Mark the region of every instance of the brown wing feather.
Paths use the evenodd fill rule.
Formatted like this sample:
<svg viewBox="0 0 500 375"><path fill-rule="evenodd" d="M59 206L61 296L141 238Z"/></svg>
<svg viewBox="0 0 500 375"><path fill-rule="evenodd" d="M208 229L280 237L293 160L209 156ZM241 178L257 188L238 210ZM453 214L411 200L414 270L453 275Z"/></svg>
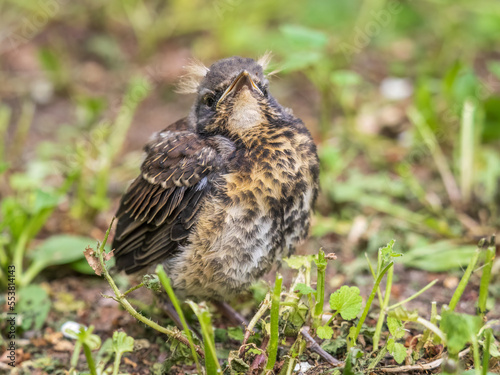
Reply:
<svg viewBox="0 0 500 375"><path fill-rule="evenodd" d="M185 120L180 120L156 135L155 139L145 146L147 156L141 168L141 175L131 185L123 197L117 214L118 222L113 245L117 268L128 273L136 272L154 262L172 255L187 237L203 197L210 188L210 175L216 171L218 159L217 151L188 128Z"/></svg>

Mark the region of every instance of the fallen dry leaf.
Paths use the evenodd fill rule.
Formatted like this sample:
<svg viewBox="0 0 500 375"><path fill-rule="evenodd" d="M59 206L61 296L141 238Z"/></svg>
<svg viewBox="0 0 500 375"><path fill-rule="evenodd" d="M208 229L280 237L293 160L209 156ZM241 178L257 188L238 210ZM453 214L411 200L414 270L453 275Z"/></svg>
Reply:
<svg viewBox="0 0 500 375"><path fill-rule="evenodd" d="M54 345L55 344L63 338L63 336L62 332L47 332L44 336L43 338L49 342L49 343Z"/></svg>
<svg viewBox="0 0 500 375"><path fill-rule="evenodd" d="M111 259L114 255L114 250L112 250L108 253L104 253L104 261L107 261Z"/></svg>
<svg viewBox="0 0 500 375"><path fill-rule="evenodd" d="M29 359L31 355L29 354L31 353L24 353L23 349L21 348L15 350L16 365L19 364L24 361ZM5 363L9 363L12 361L9 357L10 355L10 351L6 350L0 357L0 362Z"/></svg>
<svg viewBox="0 0 500 375"><path fill-rule="evenodd" d="M55 351L62 352L72 352L74 349L74 344L71 342L67 340L60 340L55 344L53 348Z"/></svg>
<svg viewBox="0 0 500 375"><path fill-rule="evenodd" d="M84 251L84 255L87 261L90 266L98 276L101 276L104 270L102 268L99 260L96 254L96 253L92 247L88 246ZM106 261L110 260L113 256L113 250L108 253L104 253L103 256L104 261Z"/></svg>
<svg viewBox="0 0 500 375"><path fill-rule="evenodd" d="M336 260L337 258L336 254L334 253L329 253L325 255L325 258L328 260Z"/></svg>
<svg viewBox="0 0 500 375"><path fill-rule="evenodd" d="M135 362L134 362L126 357L123 357L123 362L128 365L130 365L135 369L137 367L137 363Z"/></svg>
<svg viewBox="0 0 500 375"><path fill-rule="evenodd" d="M36 347L42 347L47 345L49 343L43 338L37 337L30 339L30 343Z"/></svg>
<svg viewBox="0 0 500 375"><path fill-rule="evenodd" d="M87 261L90 266L98 276L101 276L103 271L100 263L98 258L96 256L94 249L89 246L84 250L84 255Z"/></svg>
<svg viewBox="0 0 500 375"><path fill-rule="evenodd" d="M443 282L444 287L448 289L453 289L458 285L459 281L459 280L457 277L453 276L449 276L444 279Z"/></svg>

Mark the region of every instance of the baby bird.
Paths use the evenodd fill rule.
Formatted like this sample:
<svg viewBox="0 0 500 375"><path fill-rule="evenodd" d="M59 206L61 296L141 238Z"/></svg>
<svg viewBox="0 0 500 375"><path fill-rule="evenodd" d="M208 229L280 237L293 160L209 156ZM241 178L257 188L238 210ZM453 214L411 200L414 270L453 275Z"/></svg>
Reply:
<svg viewBox="0 0 500 375"><path fill-rule="evenodd" d="M182 90L197 95L189 115L157 133L145 147L146 157L142 165L140 174L123 197L117 214L118 222L113 245L117 268L127 273L152 272L157 264L163 264L178 297L199 300L225 301L244 290L270 270L272 266L293 253L297 244L307 236L311 215L318 191L319 164L316 147L307 128L290 110L281 106L269 92L269 83L264 71L269 60L267 55L257 61L249 58L231 57L216 62L208 68L200 64L192 64L187 75L181 83Z"/></svg>

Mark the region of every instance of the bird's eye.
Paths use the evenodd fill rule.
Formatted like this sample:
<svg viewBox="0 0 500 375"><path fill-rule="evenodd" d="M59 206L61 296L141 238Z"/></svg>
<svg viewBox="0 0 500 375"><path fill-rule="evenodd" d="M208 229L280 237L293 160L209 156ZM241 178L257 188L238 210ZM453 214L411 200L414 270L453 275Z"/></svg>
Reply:
<svg viewBox="0 0 500 375"><path fill-rule="evenodd" d="M204 96L202 100L203 104L211 108L214 106L215 102L215 97L213 95L209 94L208 94Z"/></svg>

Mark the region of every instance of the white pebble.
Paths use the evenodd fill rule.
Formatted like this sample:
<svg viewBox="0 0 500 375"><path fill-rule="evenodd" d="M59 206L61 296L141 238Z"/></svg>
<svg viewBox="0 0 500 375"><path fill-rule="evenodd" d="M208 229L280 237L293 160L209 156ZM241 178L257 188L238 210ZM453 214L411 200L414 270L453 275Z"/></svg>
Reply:
<svg viewBox="0 0 500 375"><path fill-rule="evenodd" d="M54 88L53 83L45 79L35 79L30 85L30 93L33 100L35 102L38 104L45 105L51 102L53 98L54 94Z"/></svg>
<svg viewBox="0 0 500 375"><path fill-rule="evenodd" d="M309 370L313 366L307 362L299 362L301 363L297 363L294 369L294 372L299 372L297 371L305 372Z"/></svg>
<svg viewBox="0 0 500 375"><path fill-rule="evenodd" d="M382 95L386 98L390 100L402 100L407 98L412 95L413 91L413 86L409 79L392 77L387 77L381 82L380 87L380 91Z"/></svg>

